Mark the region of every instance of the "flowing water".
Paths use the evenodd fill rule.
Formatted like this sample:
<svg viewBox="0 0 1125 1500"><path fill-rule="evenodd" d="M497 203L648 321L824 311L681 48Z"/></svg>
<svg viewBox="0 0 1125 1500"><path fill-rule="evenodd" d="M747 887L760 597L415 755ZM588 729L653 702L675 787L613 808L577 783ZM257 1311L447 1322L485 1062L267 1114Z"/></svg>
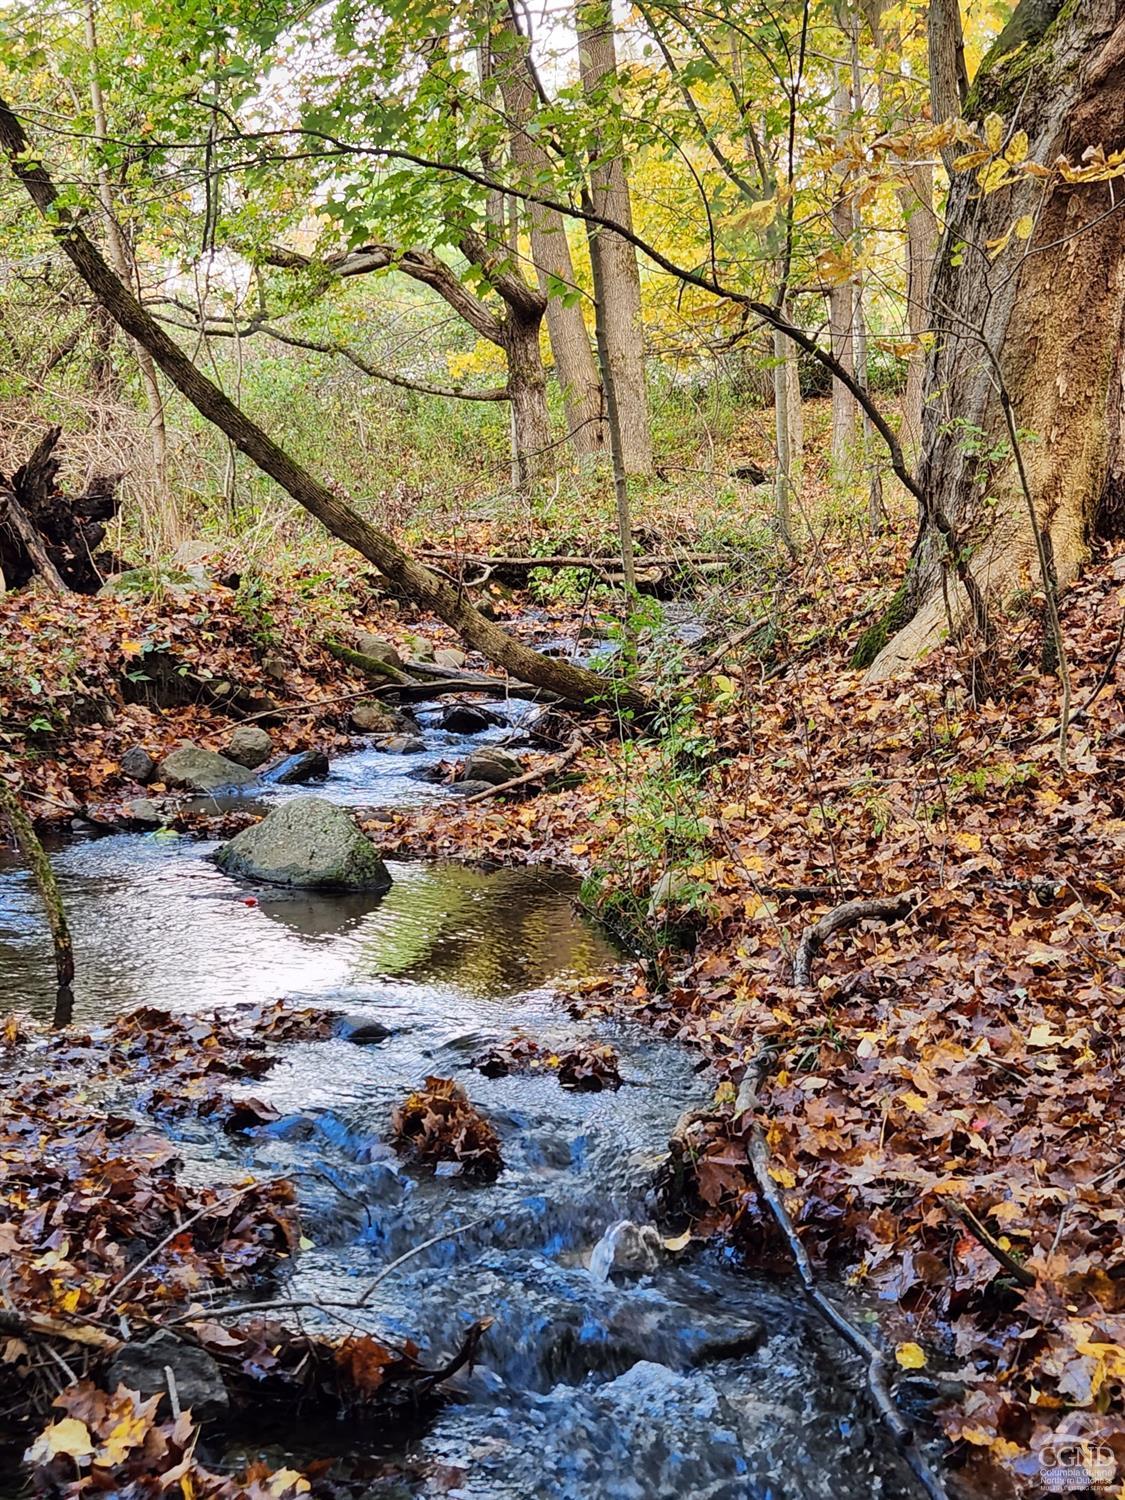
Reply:
<svg viewBox="0 0 1125 1500"><path fill-rule="evenodd" d="M349 1021L333 1039L292 1045L252 1092L282 1110L282 1119L243 1138L220 1137L198 1121L180 1139L186 1172L214 1182L267 1172L293 1176L310 1245L296 1257L287 1295L353 1303L382 1266L443 1231L460 1230L404 1263L373 1289L358 1320L369 1331L418 1340L432 1363L453 1352L473 1319L492 1317L476 1368L453 1381L453 1398L424 1433L389 1437L404 1478L372 1484L371 1497L450 1495L467 1500L811 1500L912 1494L865 1411L858 1372L786 1285L752 1279L717 1253L676 1255L652 1226L652 1175L681 1112L705 1102L714 1087L691 1054L642 1030L574 1020L550 988L563 978L597 972L619 956L575 911L573 881L542 869L481 872L451 864L391 863L394 886L382 899L254 888L225 877L207 858L214 846L173 836L129 834L70 842L54 857L76 940L76 1020L145 1003L186 1010L283 996L344 1011ZM499 1132L505 1167L495 1184L478 1186L404 1167L387 1143L390 1110L430 1073L459 1079ZM11 860L0 867L0 977L6 1004L49 1015L53 1005L50 946L26 876ZM551 1073L487 1079L469 1065L475 1054L518 1033L563 1050L577 1041L611 1041L619 1051L624 1084L617 1092L569 1093ZM315 794L353 803L395 805L437 793L408 773L468 746L429 729L427 751L411 763L367 749L342 759ZM341 1425L332 1446L362 1452L365 1441ZM348 1039L359 1024L375 1042Z"/></svg>

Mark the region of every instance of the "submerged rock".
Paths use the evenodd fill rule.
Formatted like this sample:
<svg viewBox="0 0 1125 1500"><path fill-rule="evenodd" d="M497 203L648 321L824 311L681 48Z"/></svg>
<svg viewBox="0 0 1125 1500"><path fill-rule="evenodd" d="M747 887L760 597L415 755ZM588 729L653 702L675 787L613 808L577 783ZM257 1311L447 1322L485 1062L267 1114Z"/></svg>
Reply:
<svg viewBox="0 0 1125 1500"><path fill-rule="evenodd" d="M255 779L253 772L222 755L185 741L161 761L158 770L159 779L171 788L206 793L229 787L244 786Z"/></svg>
<svg viewBox="0 0 1125 1500"><path fill-rule="evenodd" d="M443 709L439 727L450 732L470 735L479 733L491 727L502 725L506 722L502 716L493 711L474 704L463 702L452 702Z"/></svg>
<svg viewBox="0 0 1125 1500"><path fill-rule="evenodd" d="M156 761L142 746L134 746L124 753L120 762L120 768L123 774L132 780L141 784L146 784L154 778L156 773Z"/></svg>
<svg viewBox="0 0 1125 1500"><path fill-rule="evenodd" d="M367 1045L380 1043L396 1033L394 1029L375 1017L359 1015L345 1015L336 1023L335 1034L342 1039L358 1045Z"/></svg>
<svg viewBox="0 0 1125 1500"><path fill-rule="evenodd" d="M251 724L244 724L238 726L233 732L224 750L226 757L249 769L256 769L265 763L273 752L273 742L269 734L259 726Z"/></svg>
<svg viewBox="0 0 1125 1500"><path fill-rule="evenodd" d="M369 840L361 833L351 815L335 805L319 798L301 798L274 809L259 823L243 831L217 851L216 862L225 872L272 884L309 888L382 892L390 888L391 877Z"/></svg>
<svg viewBox="0 0 1125 1500"><path fill-rule="evenodd" d="M518 759L504 751L491 747L483 747L472 752L465 760L460 780L485 782L491 785L501 785L522 775L526 769Z"/></svg>
<svg viewBox="0 0 1125 1500"><path fill-rule="evenodd" d="M643 1273L655 1270L664 1260L664 1246L658 1231L653 1225L641 1225L629 1220L620 1220L608 1228L591 1253L589 1268L592 1276L599 1281L608 1281L613 1271L620 1270Z"/></svg>
<svg viewBox="0 0 1125 1500"><path fill-rule="evenodd" d="M165 821L160 805L154 800L147 798L137 798L122 803L122 817L127 824L145 827L158 827Z"/></svg>
<svg viewBox="0 0 1125 1500"><path fill-rule="evenodd" d="M330 767L327 755L322 750L310 750L292 754L266 774L270 782L277 785L304 784L312 780L328 777Z"/></svg>
<svg viewBox="0 0 1125 1500"><path fill-rule="evenodd" d="M404 755L418 753L427 749L424 739L420 735L405 733L401 733L381 737L377 742L377 748L388 753Z"/></svg>
<svg viewBox="0 0 1125 1500"><path fill-rule="evenodd" d="M228 1395L217 1362L203 1350L166 1332L159 1332L146 1342L126 1344L115 1355L107 1370L111 1390L119 1384L148 1396L167 1392L169 1385L167 1371L171 1371L178 1401L182 1409L191 1411L196 1418L216 1415L228 1409Z"/></svg>

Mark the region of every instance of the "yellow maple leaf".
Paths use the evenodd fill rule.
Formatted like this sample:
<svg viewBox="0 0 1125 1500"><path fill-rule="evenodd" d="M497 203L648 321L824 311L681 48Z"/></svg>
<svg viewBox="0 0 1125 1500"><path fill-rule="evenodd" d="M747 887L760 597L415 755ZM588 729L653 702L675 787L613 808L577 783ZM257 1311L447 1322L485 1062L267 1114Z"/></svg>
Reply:
<svg viewBox="0 0 1125 1500"><path fill-rule="evenodd" d="M116 1423L104 1439L98 1454L98 1463L113 1467L122 1463L128 1453L144 1443L150 1424L146 1415L128 1412Z"/></svg>
<svg viewBox="0 0 1125 1500"><path fill-rule="evenodd" d="M914 1370L925 1368L926 1358L924 1351L916 1342L904 1342L897 1345L895 1351L895 1360L902 1368Z"/></svg>

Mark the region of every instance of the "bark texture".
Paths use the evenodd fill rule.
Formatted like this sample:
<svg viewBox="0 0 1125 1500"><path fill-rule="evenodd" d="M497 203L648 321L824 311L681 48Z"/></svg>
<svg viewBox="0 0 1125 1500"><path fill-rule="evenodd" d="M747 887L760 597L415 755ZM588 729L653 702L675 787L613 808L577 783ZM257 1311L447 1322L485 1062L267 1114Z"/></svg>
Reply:
<svg viewBox="0 0 1125 1500"><path fill-rule="evenodd" d="M653 454L645 377L644 336L638 262L635 248L629 240L603 227L590 234L591 254L597 261L606 351L612 371L620 433L620 461L627 474L650 474L653 469ZM609 6L599 1L578 6L579 66L584 87L589 94L598 94L616 74L617 65L612 16ZM632 232L631 200L624 165L618 152L597 152L590 168L590 200L594 212Z"/></svg>
<svg viewBox="0 0 1125 1500"><path fill-rule="evenodd" d="M975 171L955 176L931 291L931 314L938 336L928 369L919 487L925 499L922 524L899 614L911 616L873 661L873 675L888 675L966 620L969 600L948 569L949 553L938 532L941 518L952 525L973 577L994 610L1039 584L1035 537L1006 435L996 368L1011 398L1033 499L1060 588L1068 586L1086 560L1095 533L1122 530L1125 463L1123 382L1125 333L1125 213L1120 212L1121 183L1066 184L1057 175L982 194ZM1125 0L1024 0L984 60L965 106L969 119L997 112L1008 129L1027 129L1034 161L1052 165L1060 155L1078 165L1088 148L1104 145L1107 153L1125 146ZM1033 234L991 259L985 247L1025 213L1035 217Z"/></svg>
<svg viewBox="0 0 1125 1500"><path fill-rule="evenodd" d="M577 285L565 224L560 212L530 203L528 210L532 259L541 293L545 296L548 332L558 381L563 394L568 433L575 454L583 459L607 454L607 436L602 407L602 390L580 302L564 299L558 286L573 288ZM504 29L509 40L501 64L493 60L494 75L500 87L509 126L512 158L518 180L530 185L550 173L550 163L544 147L527 128L535 112L536 101L529 70L528 42L509 25Z"/></svg>
<svg viewBox="0 0 1125 1500"><path fill-rule="evenodd" d="M937 123L960 116L968 91L968 81L964 50L960 0L929 0L927 19L927 45L932 119ZM958 154L958 147L951 145L943 148L942 153L947 169L952 171L952 161Z"/></svg>

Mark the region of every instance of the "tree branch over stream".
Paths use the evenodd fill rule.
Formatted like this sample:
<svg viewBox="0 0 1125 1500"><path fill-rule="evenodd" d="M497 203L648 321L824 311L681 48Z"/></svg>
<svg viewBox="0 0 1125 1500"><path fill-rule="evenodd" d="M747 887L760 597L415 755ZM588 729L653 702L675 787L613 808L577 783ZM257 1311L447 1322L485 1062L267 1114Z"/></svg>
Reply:
<svg viewBox="0 0 1125 1500"><path fill-rule="evenodd" d="M435 613L485 656L515 675L576 702L609 701L633 715L646 713L650 705L638 690L612 682L587 669L543 655L522 644L476 610L459 587L422 566L384 532L374 527L299 464L202 372L117 277L76 219L58 211L56 188L44 165L36 158L21 124L7 103L0 98L0 142L12 169L73 266L116 322L145 348L177 389L241 451L327 529L373 563L383 575L423 608Z"/></svg>

